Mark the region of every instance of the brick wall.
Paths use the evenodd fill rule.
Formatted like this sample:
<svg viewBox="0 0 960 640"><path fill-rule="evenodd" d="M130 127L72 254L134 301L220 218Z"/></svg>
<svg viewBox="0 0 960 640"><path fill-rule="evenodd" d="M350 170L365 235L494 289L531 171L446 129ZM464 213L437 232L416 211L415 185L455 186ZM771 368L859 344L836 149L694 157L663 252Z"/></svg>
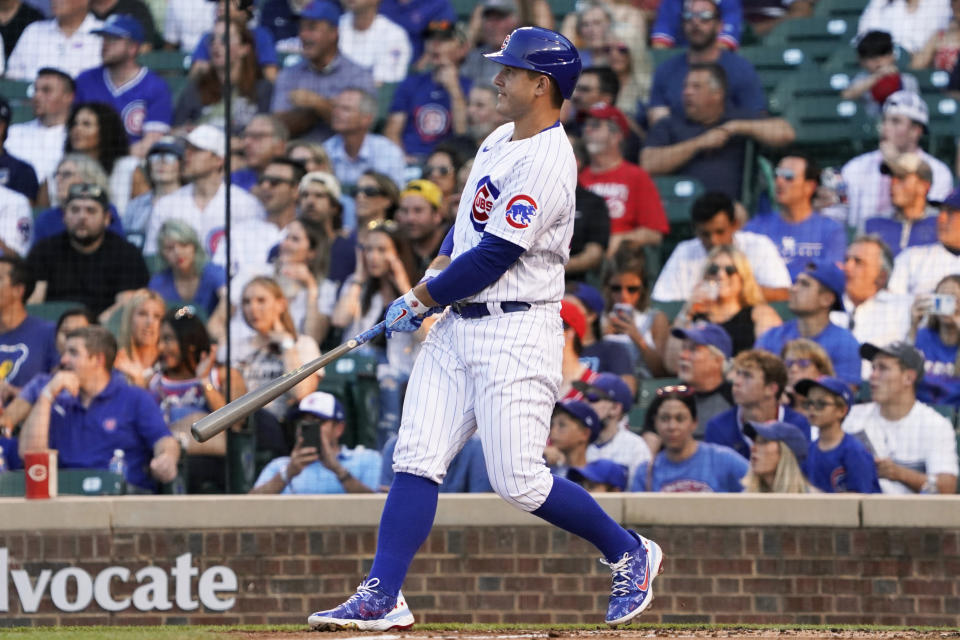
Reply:
<svg viewBox="0 0 960 640"><path fill-rule="evenodd" d="M641 530L663 545L666 571L655 584L657 599L644 621L705 622L861 623L960 626L960 538L956 529L909 529L658 526ZM213 565L227 565L239 576L236 605L229 611L182 611L175 605L166 612L105 612L93 603L84 613L57 612L47 591L36 614L23 614L13 581L8 579L9 613L0 613L0 626L59 624L163 624L303 623L308 612L340 603L369 568L375 545L375 527L329 527L184 532L180 530L64 532L0 531L0 548L7 547L11 569L26 569L34 582L42 570L78 566L94 576L108 566L123 565L134 571L154 563L168 572L179 555L190 552L200 572ZM416 559L403 590L416 617L421 622L462 621L522 623L602 622L611 577L590 545L563 532L540 526L454 527L437 527ZM114 584L114 597L129 595L137 584Z"/></svg>

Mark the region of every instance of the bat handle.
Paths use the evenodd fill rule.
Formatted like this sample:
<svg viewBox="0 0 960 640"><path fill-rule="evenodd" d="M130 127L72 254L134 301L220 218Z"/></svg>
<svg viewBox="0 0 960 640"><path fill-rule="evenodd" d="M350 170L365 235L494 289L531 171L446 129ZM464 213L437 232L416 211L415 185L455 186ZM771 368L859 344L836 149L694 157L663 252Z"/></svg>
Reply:
<svg viewBox="0 0 960 640"><path fill-rule="evenodd" d="M364 344L377 336L385 330L385 321L381 321L369 329L354 337L352 340L356 342L357 346Z"/></svg>

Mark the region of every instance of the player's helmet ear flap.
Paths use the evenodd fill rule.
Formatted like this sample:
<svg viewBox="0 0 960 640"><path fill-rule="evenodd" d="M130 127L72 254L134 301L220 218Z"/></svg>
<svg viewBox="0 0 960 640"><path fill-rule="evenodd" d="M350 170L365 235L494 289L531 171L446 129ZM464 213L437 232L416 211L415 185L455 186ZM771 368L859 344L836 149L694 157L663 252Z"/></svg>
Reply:
<svg viewBox="0 0 960 640"><path fill-rule="evenodd" d="M552 77L557 83L563 98L570 99L582 68L579 52L567 38L556 32L540 27L521 27L509 34L505 40L500 51L488 54L484 56L503 65L535 71Z"/></svg>

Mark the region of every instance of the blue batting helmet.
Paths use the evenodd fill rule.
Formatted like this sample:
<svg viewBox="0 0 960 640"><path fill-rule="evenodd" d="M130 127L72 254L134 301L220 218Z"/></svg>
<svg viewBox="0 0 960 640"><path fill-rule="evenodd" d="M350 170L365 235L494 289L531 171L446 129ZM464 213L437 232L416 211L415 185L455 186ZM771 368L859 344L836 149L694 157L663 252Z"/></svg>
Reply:
<svg viewBox="0 0 960 640"><path fill-rule="evenodd" d="M563 97L567 99L571 97L582 67L579 52L569 40L559 33L540 27L520 27L509 34L505 40L500 51L488 54L484 56L503 65L530 70L550 76L556 81Z"/></svg>

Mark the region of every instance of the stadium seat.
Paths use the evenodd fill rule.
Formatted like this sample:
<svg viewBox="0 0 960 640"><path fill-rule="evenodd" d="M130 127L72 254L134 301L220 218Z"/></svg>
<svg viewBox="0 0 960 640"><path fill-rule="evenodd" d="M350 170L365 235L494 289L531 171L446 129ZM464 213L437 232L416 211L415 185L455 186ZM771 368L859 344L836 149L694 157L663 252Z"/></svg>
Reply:
<svg viewBox="0 0 960 640"><path fill-rule="evenodd" d="M754 65L766 94L770 94L780 82L798 70L815 68L813 61L801 48L793 45L769 44L741 48L738 53L747 59Z"/></svg>
<svg viewBox="0 0 960 640"><path fill-rule="evenodd" d="M802 48L805 55L820 63L824 62L839 47L846 47L854 36L856 31L856 23L842 18L815 16L815 17L786 20L777 25L764 41L767 46L774 44Z"/></svg>
<svg viewBox="0 0 960 640"><path fill-rule="evenodd" d="M400 83L382 83L377 89L377 101L378 105L377 122L382 124L386 119L389 114L389 109L392 102L393 96L399 84ZM379 128L379 124L376 126Z"/></svg>
<svg viewBox="0 0 960 640"><path fill-rule="evenodd" d="M960 103L954 98L940 95L924 96L928 105L929 113L929 139L928 152L951 166L955 158L956 142L957 137L960 132Z"/></svg>
<svg viewBox="0 0 960 640"><path fill-rule="evenodd" d="M789 309L787 301L778 301L769 303L772 308L776 311L784 323L788 322L795 317L792 311Z"/></svg>
<svg viewBox="0 0 960 640"><path fill-rule="evenodd" d="M12 124L18 124L28 122L34 119L34 113L32 105L27 103L23 104L12 104Z"/></svg>
<svg viewBox="0 0 960 640"><path fill-rule="evenodd" d="M96 469L57 469L58 495L121 495L125 493L123 478L119 475L106 470ZM0 496L25 496L25 479L23 470L0 473Z"/></svg>
<svg viewBox="0 0 960 640"><path fill-rule="evenodd" d="M782 113L796 100L801 99L826 98L832 100L839 98L841 92L850 86L850 75L844 72L826 72L816 68L797 69L798 70L784 77L769 96L768 103L771 113Z"/></svg>
<svg viewBox="0 0 960 640"><path fill-rule="evenodd" d="M379 419L379 385L376 374L377 368L377 359L371 355L351 353L344 356L325 368L324 377L318 386L319 390L326 391L338 397L344 406L346 417L347 427L342 440L347 446L354 447L359 444L375 449L377 442L377 423Z"/></svg>
<svg viewBox="0 0 960 640"><path fill-rule="evenodd" d="M651 307L664 313L669 323L672 323L678 314L685 302L681 300L675 301L661 301L651 300L650 305Z"/></svg>
<svg viewBox="0 0 960 640"><path fill-rule="evenodd" d="M227 431L226 474L227 493L240 494L248 493L255 481L257 472L256 463L256 429L253 416L249 416L241 430L235 430L231 429Z"/></svg>
<svg viewBox="0 0 960 640"><path fill-rule="evenodd" d="M681 176L658 176L653 179L660 196L670 224L690 224L690 210L693 202L704 193L704 186L698 179Z"/></svg>
<svg viewBox="0 0 960 640"><path fill-rule="evenodd" d="M848 20L858 20L868 3L868 0L818 0L815 4L814 15L819 17L842 18Z"/></svg>
<svg viewBox="0 0 960 640"><path fill-rule="evenodd" d="M65 311L84 306L80 303L71 301L51 301L35 304L27 304L26 308L28 315L52 322L56 322Z"/></svg>
<svg viewBox="0 0 960 640"><path fill-rule="evenodd" d="M783 117L789 121L796 131L795 145L809 153L823 166L839 166L854 156L864 151L867 145L877 137L875 122L865 114L859 102L824 96L808 98L796 98L786 107Z"/></svg>
<svg viewBox="0 0 960 640"><path fill-rule="evenodd" d="M563 19L563 18L576 11L576 2L573 0L547 0L552 13L557 20L558 26Z"/></svg>
<svg viewBox="0 0 960 640"><path fill-rule="evenodd" d="M18 100L27 100L32 92L32 82L4 79L0 79L0 94L8 100L12 102Z"/></svg>
<svg viewBox="0 0 960 640"><path fill-rule="evenodd" d="M190 56L178 50L154 50L140 55L139 60L142 65L162 76L183 75L189 70L191 62Z"/></svg>
<svg viewBox="0 0 960 640"><path fill-rule="evenodd" d="M647 411L656 396L656 391L662 387L672 385L682 384L681 380L677 378L649 378L640 380L636 402L634 406L629 413L629 423L633 431L639 433L642 431Z"/></svg>
<svg viewBox="0 0 960 640"><path fill-rule="evenodd" d="M832 72L845 72L852 76L861 70L858 56L855 48L851 46L840 46L822 63L822 70Z"/></svg>

